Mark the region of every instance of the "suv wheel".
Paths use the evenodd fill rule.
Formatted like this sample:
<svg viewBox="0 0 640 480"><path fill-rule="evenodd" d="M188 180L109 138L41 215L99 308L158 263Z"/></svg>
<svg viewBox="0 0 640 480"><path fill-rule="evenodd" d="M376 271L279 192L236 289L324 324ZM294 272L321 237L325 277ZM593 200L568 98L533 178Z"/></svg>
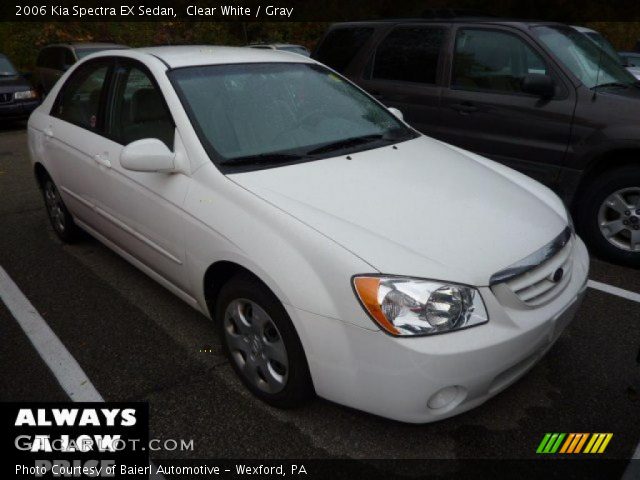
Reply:
<svg viewBox="0 0 640 480"><path fill-rule="evenodd" d="M267 403L280 408L292 408L302 404L312 396L313 388L305 354L294 327L285 309L274 295L259 280L248 274L238 274L222 287L216 304L215 317L219 322L225 352L233 368L244 384L253 394Z"/></svg>
<svg viewBox="0 0 640 480"><path fill-rule="evenodd" d="M640 267L640 167L630 166L603 173L593 184L588 187L588 195L579 206L580 210L577 215L581 232L590 247L598 254L604 258L614 262Z"/></svg>
<svg viewBox="0 0 640 480"><path fill-rule="evenodd" d="M47 177L43 183L43 194L47 211L52 227L59 238L66 243L72 243L78 240L80 233L79 229L76 225L71 215L68 211L60 195L56 186L51 178Z"/></svg>

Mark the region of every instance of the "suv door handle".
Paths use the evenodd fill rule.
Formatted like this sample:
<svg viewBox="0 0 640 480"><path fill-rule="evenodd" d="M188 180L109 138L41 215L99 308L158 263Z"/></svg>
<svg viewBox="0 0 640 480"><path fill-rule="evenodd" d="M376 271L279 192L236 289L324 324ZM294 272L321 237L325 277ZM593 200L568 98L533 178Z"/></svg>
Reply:
<svg viewBox="0 0 640 480"><path fill-rule="evenodd" d="M478 111L478 107L473 104L474 103L468 102L461 102L463 103L459 103L451 104L450 107L451 108L455 110L459 113L463 115L467 115Z"/></svg>
<svg viewBox="0 0 640 480"><path fill-rule="evenodd" d="M106 154L98 154L94 155L94 159L98 164L103 166L107 168L111 168L111 163L108 159L108 154L104 153Z"/></svg>

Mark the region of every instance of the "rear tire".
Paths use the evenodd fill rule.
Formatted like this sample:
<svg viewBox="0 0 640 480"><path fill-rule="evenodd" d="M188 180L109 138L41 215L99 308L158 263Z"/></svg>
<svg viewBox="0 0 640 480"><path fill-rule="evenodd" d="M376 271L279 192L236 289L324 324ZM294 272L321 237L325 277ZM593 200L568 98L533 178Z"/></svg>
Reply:
<svg viewBox="0 0 640 480"><path fill-rule="evenodd" d="M640 268L640 166L627 166L603 173L597 179L587 186L577 207L576 217L578 230L592 251L599 256L612 262Z"/></svg>
<svg viewBox="0 0 640 480"><path fill-rule="evenodd" d="M81 236L81 232L75 223L72 216L67 209L54 182L50 177L46 176L43 180L42 185L42 191L47 211L48 216L54 231L61 240L66 243L73 243L78 241Z"/></svg>
<svg viewBox="0 0 640 480"><path fill-rule="evenodd" d="M305 354L297 333L286 311L275 295L260 281L248 273L242 273L233 277L222 287L216 303L215 318L218 322L225 353L233 368L244 384L254 395L270 405L280 408L294 408L302 405L313 396L313 387Z"/></svg>

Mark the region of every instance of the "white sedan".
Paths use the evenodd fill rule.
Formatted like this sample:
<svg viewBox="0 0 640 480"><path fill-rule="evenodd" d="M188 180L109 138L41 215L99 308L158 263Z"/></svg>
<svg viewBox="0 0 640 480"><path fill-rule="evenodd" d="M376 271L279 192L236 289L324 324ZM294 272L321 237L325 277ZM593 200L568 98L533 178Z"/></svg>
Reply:
<svg viewBox="0 0 640 480"><path fill-rule="evenodd" d="M438 420L477 406L518 379L545 354L574 315L587 285L588 256L560 199L544 186L499 164L419 134L381 104L335 72L304 56L279 51L224 47L193 46L107 51L89 56L66 72L28 122L29 150L53 228L63 241L74 241L82 228L202 313L216 320L231 364L248 389L264 401L279 407L297 406L315 393L327 399L389 418L416 423Z"/></svg>

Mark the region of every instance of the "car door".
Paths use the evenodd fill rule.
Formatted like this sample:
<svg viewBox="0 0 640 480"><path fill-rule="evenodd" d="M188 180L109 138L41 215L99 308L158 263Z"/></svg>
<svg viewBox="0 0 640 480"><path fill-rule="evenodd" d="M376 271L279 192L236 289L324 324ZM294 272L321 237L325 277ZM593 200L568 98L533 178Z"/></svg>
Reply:
<svg viewBox="0 0 640 480"><path fill-rule="evenodd" d="M189 287L183 265L185 258L183 235L184 230L182 206L191 178L181 173L134 172L124 169L120 163L120 155L127 144L141 139L156 138L164 142L170 150L174 150L175 138L175 125L161 91L149 70L141 63L127 59L120 59L114 73L110 88L105 124L106 136L96 147L95 154L100 156L105 166L100 174L100 184L96 190L96 211L109 223L104 235L119 247L149 268L182 290L188 291Z"/></svg>
<svg viewBox="0 0 640 480"><path fill-rule="evenodd" d="M444 25L409 25L395 26L378 44L364 72L363 77L358 83L388 107L398 108L403 114L406 121L425 134L438 136L441 86L439 85L442 70L444 47L450 29Z"/></svg>
<svg viewBox="0 0 640 480"><path fill-rule="evenodd" d="M452 64L449 70L448 87L443 90L441 108L441 135L445 141L504 163L549 185L553 185L562 166L570 139L571 125L576 99L574 89L569 86L540 49L521 33L507 28L459 25L452 46L453 51ZM552 98L546 99L522 92L523 78L529 74L546 74L552 77L556 86L556 93Z"/></svg>
<svg viewBox="0 0 640 480"><path fill-rule="evenodd" d="M47 166L57 184L65 203L75 217L94 228L98 227L94 211L96 182L100 167L99 158L95 157L96 144L101 143L103 130L102 114L107 82L112 71L113 61L106 59L96 59L82 65L72 73L60 90L49 115L49 121L44 130L45 154L47 158Z"/></svg>

